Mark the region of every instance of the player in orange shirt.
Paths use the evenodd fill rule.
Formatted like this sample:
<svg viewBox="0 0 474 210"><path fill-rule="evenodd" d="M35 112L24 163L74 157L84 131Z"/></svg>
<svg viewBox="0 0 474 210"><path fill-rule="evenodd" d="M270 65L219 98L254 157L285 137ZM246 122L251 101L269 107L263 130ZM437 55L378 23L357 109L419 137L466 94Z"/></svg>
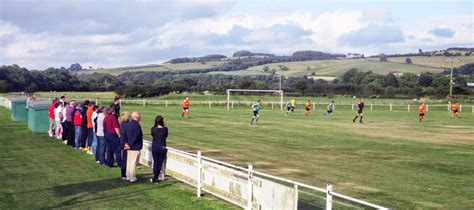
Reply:
<svg viewBox="0 0 474 210"><path fill-rule="evenodd" d="M425 104L423 101L419 107L419 122L423 122L425 117Z"/></svg>
<svg viewBox="0 0 474 210"><path fill-rule="evenodd" d="M459 118L459 105L456 101L452 106L452 112L453 110L452 117L455 118L453 117Z"/></svg>
<svg viewBox="0 0 474 210"><path fill-rule="evenodd" d="M305 114L304 112L305 116L309 116L311 109L312 111L311 102L309 98L306 103L305 110Z"/></svg>
<svg viewBox="0 0 474 210"><path fill-rule="evenodd" d="M182 117L186 116L187 119L189 116L189 110L190 104L189 97L186 97L183 101L183 108Z"/></svg>

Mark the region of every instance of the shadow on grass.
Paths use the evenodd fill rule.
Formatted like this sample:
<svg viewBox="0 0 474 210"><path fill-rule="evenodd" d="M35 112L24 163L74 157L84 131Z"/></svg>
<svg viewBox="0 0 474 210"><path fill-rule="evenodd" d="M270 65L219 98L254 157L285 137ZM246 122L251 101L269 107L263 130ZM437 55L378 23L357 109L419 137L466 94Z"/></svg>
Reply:
<svg viewBox="0 0 474 210"><path fill-rule="evenodd" d="M48 208L69 208L74 207L89 208L95 205L112 204L142 195L145 191L157 190L160 188L169 188L177 183L173 181L167 181L157 184L153 184L149 183L145 176L139 176L139 182L132 184L118 178L108 179L57 186L51 188L57 196L62 198L62 202L53 206L48 206ZM122 190L119 188L127 188Z"/></svg>

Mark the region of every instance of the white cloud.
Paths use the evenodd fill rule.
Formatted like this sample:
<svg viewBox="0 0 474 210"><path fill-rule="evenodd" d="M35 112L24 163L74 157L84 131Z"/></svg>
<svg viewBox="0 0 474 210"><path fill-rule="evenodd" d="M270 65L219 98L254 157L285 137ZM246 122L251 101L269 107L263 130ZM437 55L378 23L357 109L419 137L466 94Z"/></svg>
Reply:
<svg viewBox="0 0 474 210"><path fill-rule="evenodd" d="M298 50L317 50L336 53L358 52L366 54L416 52L418 48L429 49L440 49L450 46L473 46L473 23L470 15L455 15L426 18L407 23L396 22L389 9L381 7L362 10L332 10L317 14L300 10L278 11L264 11L257 13L232 10L233 1L212 1L204 0L195 2L186 1L140 1L136 4L120 2L110 14L94 16L105 8L109 9L112 1L97 3L97 8L88 9L87 5L94 4L93 0L82 6L76 2L61 1L57 4L45 4L45 6L34 11L31 16L26 15L20 6L14 5L9 13L0 17L0 64L10 64L15 63L30 68L43 69L50 66L66 66L78 62L85 66L104 67L154 63L176 57L197 56L216 53L229 55L236 50L245 50L281 54L289 54ZM356 40L363 40L363 44L349 44L339 40L348 34L365 30L364 36L355 36ZM453 37L438 37L429 32L436 28L448 28L454 31ZM77 10L65 14L58 8L74 6ZM391 38L383 31L392 33L396 32L398 36L386 42L382 38ZM43 12L51 12L51 16L36 16Z"/></svg>

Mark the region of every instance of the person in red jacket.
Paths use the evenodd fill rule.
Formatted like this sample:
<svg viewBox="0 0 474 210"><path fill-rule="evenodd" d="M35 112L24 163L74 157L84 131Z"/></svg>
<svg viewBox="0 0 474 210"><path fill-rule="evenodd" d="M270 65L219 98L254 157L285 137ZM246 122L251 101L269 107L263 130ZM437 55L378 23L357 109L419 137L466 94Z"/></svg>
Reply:
<svg viewBox="0 0 474 210"><path fill-rule="evenodd" d="M54 98L54 99L49 107L48 111L48 115L50 124L49 126L49 130L48 132L50 137L53 137L54 133L56 129L55 122L55 116L54 111L56 107L56 103L58 102L58 98Z"/></svg>
<svg viewBox="0 0 474 210"><path fill-rule="evenodd" d="M82 120L83 122L82 115L83 110L82 108L82 104L78 104L75 111L73 121L74 121L75 131L75 148L78 149L79 149L80 145L80 140L82 132Z"/></svg>

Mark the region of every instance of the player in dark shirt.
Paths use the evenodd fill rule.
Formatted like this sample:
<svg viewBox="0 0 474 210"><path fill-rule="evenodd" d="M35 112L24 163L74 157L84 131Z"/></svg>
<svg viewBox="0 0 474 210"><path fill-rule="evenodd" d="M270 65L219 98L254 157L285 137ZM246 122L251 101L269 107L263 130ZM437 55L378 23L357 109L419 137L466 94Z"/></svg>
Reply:
<svg viewBox="0 0 474 210"><path fill-rule="evenodd" d="M364 100L365 99L361 98L359 103L357 105L357 112L355 118L352 120L354 124L356 120L360 115L360 119L359 122L362 123L363 123L362 120L363 116Z"/></svg>

